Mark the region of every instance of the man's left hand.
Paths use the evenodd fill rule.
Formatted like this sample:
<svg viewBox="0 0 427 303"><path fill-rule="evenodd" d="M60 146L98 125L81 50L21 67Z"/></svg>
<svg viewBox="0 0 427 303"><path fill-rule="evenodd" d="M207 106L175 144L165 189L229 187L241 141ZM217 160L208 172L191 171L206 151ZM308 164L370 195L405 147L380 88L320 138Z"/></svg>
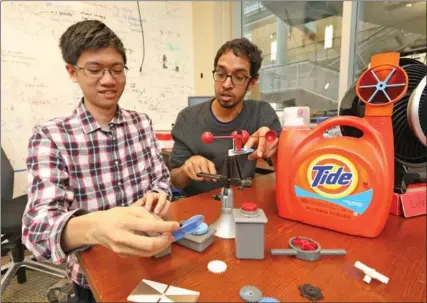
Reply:
<svg viewBox="0 0 427 303"><path fill-rule="evenodd" d="M258 158L270 158L276 154L277 150L278 142L278 138L271 142L268 142L265 138L266 133L271 130L267 127L260 127L255 133L251 135L249 139L245 145L245 148L254 148L255 150L255 151L248 156L248 160L254 160ZM256 146L258 147L256 149L253 147Z"/></svg>
<svg viewBox="0 0 427 303"><path fill-rule="evenodd" d="M134 206L143 206L148 211L152 211L157 215L162 218L165 217L169 210L171 202L167 200L167 195L164 193L151 192L147 192L143 197L131 205Z"/></svg>

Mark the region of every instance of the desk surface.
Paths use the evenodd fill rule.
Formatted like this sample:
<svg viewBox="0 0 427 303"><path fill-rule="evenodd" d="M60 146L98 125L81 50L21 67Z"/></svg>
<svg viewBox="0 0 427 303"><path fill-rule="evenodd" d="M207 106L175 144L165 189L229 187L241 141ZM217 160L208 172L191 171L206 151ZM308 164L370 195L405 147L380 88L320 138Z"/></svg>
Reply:
<svg viewBox="0 0 427 303"><path fill-rule="evenodd" d="M235 191L235 207L239 207L244 201L255 201L267 214L269 221L266 226L265 260L239 260L235 258L235 241L216 238L214 244L201 254L173 244L172 255L160 259L146 258L121 258L105 248L97 246L81 254L80 260L93 291L98 301L125 301L128 295L142 278L200 292L199 302L241 302L239 295L240 288L245 285L254 285L261 289L265 296L274 297L282 302L290 301L310 302L299 294L298 286L307 283L320 287L324 296L324 301L346 302L398 302L426 302L426 216L407 219L391 215L382 234L374 239L351 236L283 219L277 216L273 186L275 179L275 173L257 177L254 181L253 187ZM347 250L347 256L323 257L315 262L306 262L293 257L277 256L273 257L269 255L270 248L286 248L288 239L298 235L308 237L320 242L323 248L342 248ZM196 214L204 214L208 224L213 223L220 213L220 203L211 198L212 192L177 201L171 208L171 217L177 220L186 219ZM363 281L363 273L353 266L356 261L360 261L390 278L389 284L382 284L375 280L368 284ZM228 266L227 271L221 275L210 273L207 269L207 264L214 259L224 260Z"/></svg>

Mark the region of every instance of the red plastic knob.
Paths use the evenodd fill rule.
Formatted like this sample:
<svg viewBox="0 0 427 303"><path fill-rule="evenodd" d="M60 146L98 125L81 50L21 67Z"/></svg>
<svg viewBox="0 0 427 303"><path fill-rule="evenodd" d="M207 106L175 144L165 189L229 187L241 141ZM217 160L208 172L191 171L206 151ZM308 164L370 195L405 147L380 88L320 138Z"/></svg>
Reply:
<svg viewBox="0 0 427 303"><path fill-rule="evenodd" d="M241 209L244 211L249 212L253 212L257 211L257 207L256 203L255 203L245 202L247 203L243 203Z"/></svg>
<svg viewBox="0 0 427 303"><path fill-rule="evenodd" d="M214 138L213 134L210 132L204 132L202 135L202 142L208 144L212 142L213 142Z"/></svg>
<svg viewBox="0 0 427 303"><path fill-rule="evenodd" d="M269 142L273 142L277 137L276 133L275 132L270 130L271 131L268 131L265 135L265 139Z"/></svg>

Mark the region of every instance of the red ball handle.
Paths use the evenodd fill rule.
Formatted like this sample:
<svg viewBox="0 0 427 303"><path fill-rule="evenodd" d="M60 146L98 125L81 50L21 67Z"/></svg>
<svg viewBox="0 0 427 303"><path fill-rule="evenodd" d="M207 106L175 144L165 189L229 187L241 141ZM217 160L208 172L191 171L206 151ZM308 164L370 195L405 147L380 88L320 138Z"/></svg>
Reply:
<svg viewBox="0 0 427 303"><path fill-rule="evenodd" d="M276 140L277 136L275 132L271 130L269 131L265 134L265 139L269 142L274 142L272 141Z"/></svg>
<svg viewBox="0 0 427 303"><path fill-rule="evenodd" d="M204 132L202 135L202 142L206 144L212 143L214 139L214 137L212 133L210 132Z"/></svg>

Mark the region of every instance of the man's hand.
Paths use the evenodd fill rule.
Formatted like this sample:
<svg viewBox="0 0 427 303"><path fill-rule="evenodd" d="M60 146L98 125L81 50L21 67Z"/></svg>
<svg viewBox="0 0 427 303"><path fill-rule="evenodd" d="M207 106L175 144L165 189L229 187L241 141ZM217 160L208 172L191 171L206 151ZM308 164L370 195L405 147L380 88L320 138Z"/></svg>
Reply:
<svg viewBox="0 0 427 303"><path fill-rule="evenodd" d="M212 179L200 177L197 176L197 173L203 172L205 173L216 174L216 171L214 163L205 158L201 156L193 156L186 160L184 164L181 168L186 175L192 180L201 181L215 181L215 179L212 180Z"/></svg>
<svg viewBox="0 0 427 303"><path fill-rule="evenodd" d="M147 192L143 197L131 205L134 206L144 206L147 211L150 212L154 207L154 213L160 217L165 217L170 207L171 202L167 199L167 195L164 193L151 192Z"/></svg>
<svg viewBox="0 0 427 303"><path fill-rule="evenodd" d="M88 216L92 216L93 224L92 230L89 232L90 242L102 245L108 248L121 256L130 256L147 257L152 256L166 249L172 243L173 239L171 232L176 231L179 227L179 222L164 221L156 217L150 213L143 207L116 207L105 211L100 211L89 214ZM153 237L143 236L145 232L159 233L159 236Z"/></svg>
<svg viewBox="0 0 427 303"><path fill-rule="evenodd" d="M267 127L260 127L255 133L251 135L249 139L245 145L245 148L256 148L253 146L257 146L256 150L248 156L248 160L254 160L258 158L270 158L276 154L277 150L278 142L278 137L272 142L268 142L265 138L265 134L271 130Z"/></svg>

